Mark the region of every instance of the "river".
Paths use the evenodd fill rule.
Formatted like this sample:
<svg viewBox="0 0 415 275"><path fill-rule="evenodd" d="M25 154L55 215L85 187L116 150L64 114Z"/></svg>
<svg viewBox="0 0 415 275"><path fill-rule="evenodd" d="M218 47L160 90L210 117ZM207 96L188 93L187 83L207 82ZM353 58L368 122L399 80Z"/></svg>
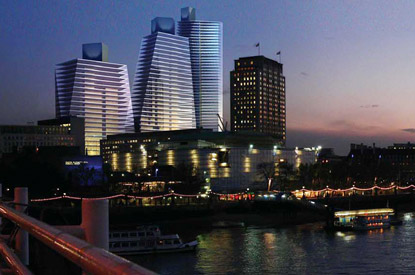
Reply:
<svg viewBox="0 0 415 275"><path fill-rule="evenodd" d="M415 274L415 263L414 259L415 245L415 213L407 213L402 215L403 225L388 229L365 232L327 232L323 229L324 223L316 223L284 228L271 228L257 227L218 229L200 233L194 232L199 242L199 246L196 252L138 256L129 259L160 274L364 274Z"/></svg>

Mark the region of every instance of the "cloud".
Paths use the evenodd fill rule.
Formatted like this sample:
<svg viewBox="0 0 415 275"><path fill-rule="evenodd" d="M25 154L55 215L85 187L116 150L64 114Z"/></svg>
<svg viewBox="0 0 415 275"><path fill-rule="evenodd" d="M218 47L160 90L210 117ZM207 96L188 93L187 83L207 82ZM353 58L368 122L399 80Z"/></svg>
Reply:
<svg viewBox="0 0 415 275"><path fill-rule="evenodd" d="M300 72L301 77L302 76L307 77L310 75L308 73L304 72Z"/></svg>
<svg viewBox="0 0 415 275"><path fill-rule="evenodd" d="M415 133L415 128L407 128L406 129L402 129L400 130L406 132L411 133Z"/></svg>
<svg viewBox="0 0 415 275"><path fill-rule="evenodd" d="M380 106L378 104L374 104L370 105L371 104L367 104L365 105L361 105L360 108L377 108Z"/></svg>
<svg viewBox="0 0 415 275"><path fill-rule="evenodd" d="M344 120L335 120L328 123L329 126L338 130L352 131L356 131L361 132L373 130L378 128L377 126L367 125L358 124L352 121Z"/></svg>

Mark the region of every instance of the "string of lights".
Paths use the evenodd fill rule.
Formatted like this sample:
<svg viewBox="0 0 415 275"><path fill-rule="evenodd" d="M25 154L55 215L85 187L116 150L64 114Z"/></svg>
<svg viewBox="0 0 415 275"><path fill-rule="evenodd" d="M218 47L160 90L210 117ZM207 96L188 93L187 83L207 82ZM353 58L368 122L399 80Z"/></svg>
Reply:
<svg viewBox="0 0 415 275"><path fill-rule="evenodd" d="M223 193L210 192L209 194L182 194L173 192L167 194L152 196L141 196L118 194L110 196L93 198L73 196L64 195L60 196L46 198L32 199L31 198L31 202L41 202L58 200L62 199L79 200L96 200L115 199L119 198L140 199L155 199L171 197L171 196L183 198L183 197L190 198L209 197L209 195L224 196L240 196L246 194L245 192L223 194ZM411 185L403 187L394 185L387 187L381 187L375 185L375 186L367 188L352 187L343 189L335 189L327 187L322 189L316 190L309 189L303 188L299 190L295 190L294 192L313 192L317 193L322 192L337 192L360 191L372 191L378 189L384 191L390 190L394 189L401 190L415 189L415 185ZM273 192L277 193L281 191L276 190L273 190Z"/></svg>
<svg viewBox="0 0 415 275"><path fill-rule="evenodd" d="M415 188L415 185L411 185L403 187L395 185L392 185L388 187L382 187L375 185L375 186L367 188L361 188L353 186L349 188L343 189L337 188L339 189L335 189L327 187L319 190L315 190L303 188L299 190L294 191L297 192L317 192L315 193L321 192L325 192L329 191L332 192L338 192L357 191L374 191L372 190L378 189L384 191L391 190L396 188L398 190L407 190L411 188ZM276 192L281 192L279 191L273 191Z"/></svg>
<svg viewBox="0 0 415 275"><path fill-rule="evenodd" d="M156 199L160 198L173 196L182 198L185 197L199 198L200 197L207 197L210 195L206 194L196 194L192 195L188 194L172 193L168 193L170 194L166 194L154 196L138 196L130 195L118 194L110 196L93 198L83 197L71 196L65 195L47 198L31 199L31 202L41 202L57 200L63 199L80 200L97 200L114 199L119 198L140 199Z"/></svg>

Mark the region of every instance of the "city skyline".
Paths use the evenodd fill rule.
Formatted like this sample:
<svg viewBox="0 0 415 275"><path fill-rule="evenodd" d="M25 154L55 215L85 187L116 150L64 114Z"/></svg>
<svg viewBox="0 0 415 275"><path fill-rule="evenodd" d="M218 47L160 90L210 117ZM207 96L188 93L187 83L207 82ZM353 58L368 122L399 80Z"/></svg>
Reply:
<svg viewBox="0 0 415 275"><path fill-rule="evenodd" d="M0 124L19 124L54 117L54 90L53 69L55 64L72 57L80 56L79 44L101 41L110 46L110 62L127 64L131 83L141 39L149 32L148 21L157 16L174 16L175 21L179 20L178 10L186 6L195 6L199 18L224 22L224 106L225 118L229 123L229 76L234 60L240 57L256 55L257 50L254 46L257 42L261 42L261 54L270 58L276 58L275 53L281 51L288 85L287 90L287 145L335 147L338 153L346 153L350 143L376 143L383 146L395 142L404 142L413 140L415 121L409 114L412 109L411 103L413 99L411 69L415 68L415 58L412 50L414 42L408 35L415 29L415 22L410 15L413 7L412 3L367 2L363 3L321 2L310 3L258 1L254 3L229 1L217 9L218 2L179 1L172 3L157 2L153 3L141 2L128 3L104 2L101 7L91 2L82 4L83 9L78 9L79 3L64 3L44 2L39 4L6 2L0 14L4 42L0 47L3 57L0 86Z"/></svg>

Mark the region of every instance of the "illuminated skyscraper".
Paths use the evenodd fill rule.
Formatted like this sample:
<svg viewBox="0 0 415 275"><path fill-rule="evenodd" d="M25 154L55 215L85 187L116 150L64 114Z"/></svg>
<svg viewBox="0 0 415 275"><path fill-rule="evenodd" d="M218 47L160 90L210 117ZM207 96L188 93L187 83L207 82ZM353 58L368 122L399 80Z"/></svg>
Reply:
<svg viewBox="0 0 415 275"><path fill-rule="evenodd" d="M261 56L255 56L251 57L246 57L235 60L235 70L230 72L231 98L231 130L236 132L241 131L254 131L268 134L280 139L285 143L286 133L286 125L285 78L283 75L283 65L271 59Z"/></svg>
<svg viewBox="0 0 415 275"><path fill-rule="evenodd" d="M196 122L196 127L201 128L212 129L217 132L219 123L217 113L222 117L223 113L222 107L223 101L223 53L222 44L223 37L222 22L196 20L195 8L187 7L181 10L181 21L178 22L178 35L189 38L191 62L192 69Z"/></svg>
<svg viewBox="0 0 415 275"><path fill-rule="evenodd" d="M85 152L89 155L100 155L100 140L109 135L133 131L132 110L128 73L126 65L111 63L107 62L108 58L108 50L106 45L102 43L83 44L83 58L71 60L57 65L55 72L56 98L56 114L57 118L72 116L82 117L85 118Z"/></svg>
<svg viewBox="0 0 415 275"><path fill-rule="evenodd" d="M175 24L172 18L158 17L152 20L151 30L151 34L143 38L137 64L132 94L135 126L136 132L179 130L195 128L195 116L192 77L189 46L189 39L181 36L175 35Z"/></svg>

